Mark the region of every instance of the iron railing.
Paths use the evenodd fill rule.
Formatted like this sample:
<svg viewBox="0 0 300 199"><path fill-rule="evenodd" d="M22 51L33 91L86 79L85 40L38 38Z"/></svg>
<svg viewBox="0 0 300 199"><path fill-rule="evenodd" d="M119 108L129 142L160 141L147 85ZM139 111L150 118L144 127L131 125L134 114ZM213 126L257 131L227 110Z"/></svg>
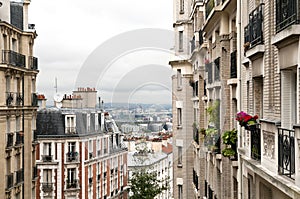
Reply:
<svg viewBox="0 0 300 199"><path fill-rule="evenodd" d="M66 133L69 134L76 134L76 127L66 127Z"/></svg>
<svg viewBox="0 0 300 199"><path fill-rule="evenodd" d="M199 30L199 47L200 45L200 48L204 41L203 38L203 31L201 30Z"/></svg>
<svg viewBox="0 0 300 199"><path fill-rule="evenodd" d="M237 78L237 61L236 54L237 56L237 51L235 51L231 53L231 61L230 74L230 78Z"/></svg>
<svg viewBox="0 0 300 199"><path fill-rule="evenodd" d="M76 188L78 188L78 180L70 180L72 181L67 181L66 186L67 189Z"/></svg>
<svg viewBox="0 0 300 199"><path fill-rule="evenodd" d="M23 106L23 100L24 98L22 93L18 92L6 92L6 105L9 106Z"/></svg>
<svg viewBox="0 0 300 199"><path fill-rule="evenodd" d="M6 147L8 148L13 146L13 142L14 138L13 140L14 134L12 133L8 133L7 136L7 143Z"/></svg>
<svg viewBox="0 0 300 199"><path fill-rule="evenodd" d="M299 24L300 22L300 9L299 0L276 0L276 32L279 32L284 29L294 24Z"/></svg>
<svg viewBox="0 0 300 199"><path fill-rule="evenodd" d="M42 182L42 191L45 192L52 192L53 190L53 183L48 182L44 182L43 184Z"/></svg>
<svg viewBox="0 0 300 199"><path fill-rule="evenodd" d="M255 124L247 127L247 130L250 131L251 137L251 158L255 160L260 160L261 158L261 133L260 126L259 124Z"/></svg>
<svg viewBox="0 0 300 199"><path fill-rule="evenodd" d="M21 130L20 132L16 132L16 140L15 145L25 144L24 143L24 134Z"/></svg>
<svg viewBox="0 0 300 199"><path fill-rule="evenodd" d="M7 175L6 176L6 189L9 189L13 187L14 181L14 176L12 172L11 174Z"/></svg>
<svg viewBox="0 0 300 199"><path fill-rule="evenodd" d="M214 81L219 81L220 79L220 57L218 57L218 58L214 60Z"/></svg>
<svg viewBox="0 0 300 199"><path fill-rule="evenodd" d="M197 127L195 125L193 128L193 132L194 136L192 137L194 137L194 141L199 145L199 131Z"/></svg>
<svg viewBox="0 0 300 199"><path fill-rule="evenodd" d="M25 67L25 55L23 55L19 53L15 52L11 50L3 50L2 53L2 63L5 64L9 64L13 66L20 67Z"/></svg>
<svg viewBox="0 0 300 199"><path fill-rule="evenodd" d="M29 56L29 65L30 69L34 70L38 70L38 58L31 56Z"/></svg>
<svg viewBox="0 0 300 199"><path fill-rule="evenodd" d="M198 181L198 176L195 170L193 170L193 183L196 189L199 190Z"/></svg>
<svg viewBox="0 0 300 199"><path fill-rule="evenodd" d="M42 161L45 162L52 162L52 155L42 155Z"/></svg>
<svg viewBox="0 0 300 199"><path fill-rule="evenodd" d="M89 179L89 185L91 186L93 183L93 178L91 176Z"/></svg>
<svg viewBox="0 0 300 199"><path fill-rule="evenodd" d="M33 168L32 175L33 180L34 179L38 177L38 170L37 166L34 166Z"/></svg>
<svg viewBox="0 0 300 199"><path fill-rule="evenodd" d="M284 175L285 175L290 178L294 179L295 169L295 134L294 130L279 128L278 131L278 170L279 174Z"/></svg>
<svg viewBox="0 0 300 199"><path fill-rule="evenodd" d="M250 43L250 48L251 48L259 44L263 44L263 5L265 4L261 4L253 10L249 15L249 23L245 28L245 43L248 42Z"/></svg>
<svg viewBox="0 0 300 199"><path fill-rule="evenodd" d="M38 98L36 93L32 93L32 106L36 107L37 105L38 107Z"/></svg>
<svg viewBox="0 0 300 199"><path fill-rule="evenodd" d="M23 169L21 169L15 172L16 174L16 184L22 183L24 180L24 173Z"/></svg>
<svg viewBox="0 0 300 199"><path fill-rule="evenodd" d="M213 82L212 77L212 62L210 63L205 64L206 70L207 73L208 71L208 84L211 84Z"/></svg>
<svg viewBox="0 0 300 199"><path fill-rule="evenodd" d="M66 155L66 161L69 162L77 162L78 160L78 152L72 151L74 152L68 152Z"/></svg>

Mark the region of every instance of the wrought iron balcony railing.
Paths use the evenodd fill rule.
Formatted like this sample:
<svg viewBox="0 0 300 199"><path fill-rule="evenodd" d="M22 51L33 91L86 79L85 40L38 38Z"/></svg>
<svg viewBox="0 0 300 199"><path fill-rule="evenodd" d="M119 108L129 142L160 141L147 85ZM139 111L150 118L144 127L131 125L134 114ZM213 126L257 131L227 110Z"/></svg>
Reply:
<svg viewBox="0 0 300 199"><path fill-rule="evenodd" d="M12 172L11 174L7 175L6 176L6 189L9 189L13 187L14 181L14 176Z"/></svg>
<svg viewBox="0 0 300 199"><path fill-rule="evenodd" d="M201 30L199 30L199 46L201 46L202 45L204 41L203 40L203 31Z"/></svg>
<svg viewBox="0 0 300 199"><path fill-rule="evenodd" d="M251 135L251 158L255 160L260 160L261 158L261 134L260 125L258 124L253 125L249 126L248 131L250 131Z"/></svg>
<svg viewBox="0 0 300 199"><path fill-rule="evenodd" d="M23 169L21 169L15 172L16 174L16 184L22 183L24 180L24 173Z"/></svg>
<svg viewBox="0 0 300 199"><path fill-rule="evenodd" d="M45 192L52 192L53 190L53 183L48 182L44 182L43 184L42 182L42 191Z"/></svg>
<svg viewBox="0 0 300 199"><path fill-rule="evenodd" d="M22 93L18 92L6 92L6 105L9 106L23 106L23 100L24 98Z"/></svg>
<svg viewBox="0 0 300 199"><path fill-rule="evenodd" d="M6 147L8 148L13 146L13 140L14 134L13 133L9 133L8 135L7 133L7 143Z"/></svg>
<svg viewBox="0 0 300 199"><path fill-rule="evenodd" d="M280 128L278 130L278 170L279 174L284 175L285 175L290 178L294 179L295 169L295 134L294 130L291 130Z"/></svg>
<svg viewBox="0 0 300 199"><path fill-rule="evenodd" d="M249 45L249 48L251 48L259 44L263 44L264 40L263 39L263 12L264 4L260 4L259 6L252 11L249 15L249 24L245 27L244 32L245 30L245 44Z"/></svg>
<svg viewBox="0 0 300 199"><path fill-rule="evenodd" d="M220 79L220 57L218 57L218 58L214 60L214 81L219 81Z"/></svg>
<svg viewBox="0 0 300 199"><path fill-rule="evenodd" d="M66 133L69 134L76 134L76 127L66 127Z"/></svg>
<svg viewBox="0 0 300 199"><path fill-rule="evenodd" d="M91 176L89 179L89 185L91 186L93 183L93 178Z"/></svg>
<svg viewBox="0 0 300 199"><path fill-rule="evenodd" d="M197 127L195 126L193 128L194 140L199 146L199 131Z"/></svg>
<svg viewBox="0 0 300 199"><path fill-rule="evenodd" d="M68 152L66 155L66 161L69 162L77 162L78 160L78 152L72 151L74 152Z"/></svg>
<svg viewBox="0 0 300 199"><path fill-rule="evenodd" d="M36 93L32 93L32 106L36 107L37 105L38 107L38 98Z"/></svg>
<svg viewBox="0 0 300 199"><path fill-rule="evenodd" d="M197 174L195 170L193 170L193 183L196 189L199 190L198 183L198 178Z"/></svg>
<svg viewBox="0 0 300 199"><path fill-rule="evenodd" d="M71 181L67 181L66 186L67 189L74 189L78 188L78 180L73 180Z"/></svg>
<svg viewBox="0 0 300 199"><path fill-rule="evenodd" d="M212 75L212 63L207 63L206 65L205 63L206 71L207 73L208 71L208 84L211 84L213 82Z"/></svg>
<svg viewBox="0 0 300 199"><path fill-rule="evenodd" d="M284 29L294 24L300 24L300 5L299 0L276 0L276 32L279 32Z"/></svg>
<svg viewBox="0 0 300 199"><path fill-rule="evenodd" d="M237 51L235 51L231 53L231 59L230 74L230 78L237 78L237 59L236 57Z"/></svg>
<svg viewBox="0 0 300 199"><path fill-rule="evenodd" d="M37 166L34 166L33 168L32 175L33 180L34 179L38 177L38 170Z"/></svg>
<svg viewBox="0 0 300 199"><path fill-rule="evenodd" d="M2 53L2 63L5 64L9 64L13 66L20 67L25 67L25 55L23 55L19 53L15 52L11 50L3 50Z"/></svg>
<svg viewBox="0 0 300 199"><path fill-rule="evenodd" d="M38 70L38 58L31 56L29 56L29 65L30 69L34 70Z"/></svg>
<svg viewBox="0 0 300 199"><path fill-rule="evenodd" d="M16 132L16 140L15 145L19 145L24 144L24 134L21 130L20 132Z"/></svg>
<svg viewBox="0 0 300 199"><path fill-rule="evenodd" d="M45 162L52 162L52 155L42 155L42 161Z"/></svg>

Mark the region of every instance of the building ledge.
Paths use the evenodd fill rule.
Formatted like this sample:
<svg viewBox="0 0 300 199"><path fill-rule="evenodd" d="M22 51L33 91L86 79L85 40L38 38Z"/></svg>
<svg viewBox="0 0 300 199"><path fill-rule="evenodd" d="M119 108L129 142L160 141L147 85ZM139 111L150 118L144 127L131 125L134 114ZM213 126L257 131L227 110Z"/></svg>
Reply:
<svg viewBox="0 0 300 199"><path fill-rule="evenodd" d="M272 37L271 42L271 43L279 48L281 48L294 42L298 40L299 40L300 32L300 25L292 25L287 28L286 28L278 33L274 36Z"/></svg>
<svg viewBox="0 0 300 199"><path fill-rule="evenodd" d="M271 184L272 184L280 190L288 195L289 197L294 198L300 198L300 189L292 180L288 179L284 176L279 175L276 173L272 172L261 165L261 163L248 157L249 156L241 155L241 157L243 161L247 168L251 170L265 180Z"/></svg>
<svg viewBox="0 0 300 199"><path fill-rule="evenodd" d="M207 89L211 89L221 87L222 83L221 85L221 81L214 81L213 83L209 84L207 84Z"/></svg>
<svg viewBox="0 0 300 199"><path fill-rule="evenodd" d="M227 80L227 85L237 85L238 81L238 79L236 78L232 78Z"/></svg>
<svg viewBox="0 0 300 199"><path fill-rule="evenodd" d="M265 51L264 45L260 44L258 45L257 45L247 51L246 52L246 57L250 59L252 61L257 59L263 56L263 55Z"/></svg>

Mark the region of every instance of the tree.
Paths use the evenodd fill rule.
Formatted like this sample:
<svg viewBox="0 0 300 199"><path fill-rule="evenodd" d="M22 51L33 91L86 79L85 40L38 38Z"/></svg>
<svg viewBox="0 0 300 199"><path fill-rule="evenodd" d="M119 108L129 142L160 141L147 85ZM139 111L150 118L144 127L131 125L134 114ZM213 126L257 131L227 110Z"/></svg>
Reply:
<svg viewBox="0 0 300 199"><path fill-rule="evenodd" d="M130 185L131 183L130 189L133 194L130 198L133 199L152 199L159 194L168 189L167 185L163 185L161 180L157 180L157 175L155 172L151 172L147 171L144 169L140 169L135 171L134 171L130 180Z"/></svg>

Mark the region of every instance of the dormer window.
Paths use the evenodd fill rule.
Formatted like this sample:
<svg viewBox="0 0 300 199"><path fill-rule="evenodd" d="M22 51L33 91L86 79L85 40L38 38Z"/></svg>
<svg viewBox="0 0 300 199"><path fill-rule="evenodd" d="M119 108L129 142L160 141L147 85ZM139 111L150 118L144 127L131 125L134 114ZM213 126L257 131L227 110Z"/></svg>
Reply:
<svg viewBox="0 0 300 199"><path fill-rule="evenodd" d="M75 134L76 132L76 116L74 115L66 115L65 120L65 133L68 134Z"/></svg>

